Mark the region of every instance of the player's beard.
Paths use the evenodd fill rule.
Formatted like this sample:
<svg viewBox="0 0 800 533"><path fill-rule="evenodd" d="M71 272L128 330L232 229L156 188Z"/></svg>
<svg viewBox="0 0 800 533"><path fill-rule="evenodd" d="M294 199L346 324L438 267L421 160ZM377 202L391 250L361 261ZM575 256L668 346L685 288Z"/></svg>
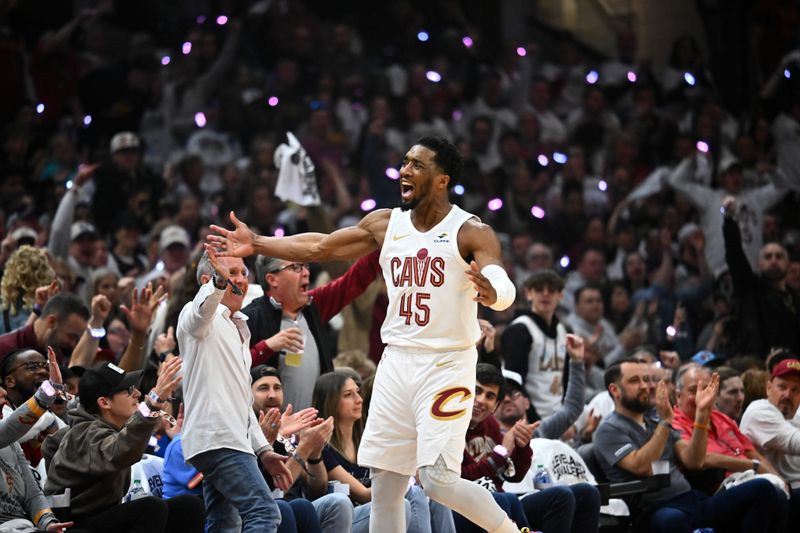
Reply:
<svg viewBox="0 0 800 533"><path fill-rule="evenodd" d="M418 206L419 202L419 198L415 198L409 202L406 202L401 200L400 205L401 210L404 211L412 210L416 208Z"/></svg>

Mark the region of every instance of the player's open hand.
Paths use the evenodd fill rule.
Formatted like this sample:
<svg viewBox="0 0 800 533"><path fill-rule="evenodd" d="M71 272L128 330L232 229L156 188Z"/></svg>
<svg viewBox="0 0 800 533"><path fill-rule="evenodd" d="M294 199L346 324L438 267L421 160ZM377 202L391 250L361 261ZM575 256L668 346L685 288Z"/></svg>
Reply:
<svg viewBox="0 0 800 533"><path fill-rule="evenodd" d="M489 281L480 271L476 262L474 260L470 262L470 268L465 271L465 272L472 283L477 293L473 300L487 307L493 305L497 299L497 295L496 291Z"/></svg>
<svg viewBox="0 0 800 533"><path fill-rule="evenodd" d="M213 233L207 236L208 243L216 249L218 255L223 257L227 256L234 257L246 257L254 254L254 246L255 234L250 230L248 226L237 218L232 210L230 214L230 219L234 225L234 230L231 231L216 225L211 225L210 228Z"/></svg>

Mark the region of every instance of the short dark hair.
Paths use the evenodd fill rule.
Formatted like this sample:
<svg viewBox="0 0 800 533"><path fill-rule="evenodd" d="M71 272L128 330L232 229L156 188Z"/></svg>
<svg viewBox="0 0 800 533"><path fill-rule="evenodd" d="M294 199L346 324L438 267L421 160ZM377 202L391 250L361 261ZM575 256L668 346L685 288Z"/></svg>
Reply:
<svg viewBox="0 0 800 533"><path fill-rule="evenodd" d="M504 398L506 390L506 380L501 371L493 365L488 363L478 363L476 369L476 382L482 385L498 385L498 403Z"/></svg>
<svg viewBox="0 0 800 533"><path fill-rule="evenodd" d="M616 361L607 367L604 376L604 381L607 391L611 383L618 383L621 377L621 368L624 363L632 363L641 364L640 360L631 357L627 357Z"/></svg>
<svg viewBox="0 0 800 533"><path fill-rule="evenodd" d="M524 287L529 290L533 289L538 290L547 287L560 292L564 290L564 281L555 271L547 269L549 270L542 270L532 273L525 281Z"/></svg>
<svg viewBox="0 0 800 533"><path fill-rule="evenodd" d="M450 179L448 185L448 190L460 181L464 163L463 157L458 149L452 142L445 138L440 136L423 136L415 142L415 145L420 145L429 149L434 152L434 161Z"/></svg>
<svg viewBox="0 0 800 533"><path fill-rule="evenodd" d="M39 353L35 348L22 348L11 353L4 358L0 364L0 382L1 380L0 386L5 387L5 379L9 374L9 370L14 367L17 360L21 355L31 352ZM43 357L45 356L40 353Z"/></svg>
<svg viewBox="0 0 800 533"><path fill-rule="evenodd" d="M735 369L731 367L727 366L721 366L715 369L715 371L719 376L720 385L729 379L736 377L741 377L741 373Z"/></svg>
<svg viewBox="0 0 800 533"><path fill-rule="evenodd" d="M580 297L584 291L588 290L592 290L597 291L600 295L602 299L603 293L602 289L599 285L590 283L591 284L586 284L582 286L576 290L574 296L574 300L576 304L580 301Z"/></svg>
<svg viewBox="0 0 800 533"><path fill-rule="evenodd" d="M42 311L42 316L56 315L59 321L63 320L73 313L88 321L90 317L90 311L78 296L67 293L59 293L51 298L45 305Z"/></svg>

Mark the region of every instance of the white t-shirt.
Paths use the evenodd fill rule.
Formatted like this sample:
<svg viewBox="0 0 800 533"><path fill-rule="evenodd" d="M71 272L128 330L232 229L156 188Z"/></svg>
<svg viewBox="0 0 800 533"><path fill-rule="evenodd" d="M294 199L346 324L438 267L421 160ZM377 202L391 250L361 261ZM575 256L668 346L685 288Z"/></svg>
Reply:
<svg viewBox="0 0 800 533"><path fill-rule="evenodd" d="M796 417L786 420L778 408L773 405L765 398L751 403L743 415L739 429L758 447L786 481L793 488L800 488L800 421Z"/></svg>

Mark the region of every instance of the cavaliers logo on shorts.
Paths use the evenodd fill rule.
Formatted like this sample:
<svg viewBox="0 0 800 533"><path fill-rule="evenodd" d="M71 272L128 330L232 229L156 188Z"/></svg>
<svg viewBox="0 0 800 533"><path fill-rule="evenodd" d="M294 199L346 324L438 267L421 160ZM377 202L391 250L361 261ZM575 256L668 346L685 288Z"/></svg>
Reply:
<svg viewBox="0 0 800 533"><path fill-rule="evenodd" d="M434 400L430 412L433 419L444 421L448 421L457 419L464 415L467 410L463 408L454 410L447 410L446 404L452 400L460 398L456 401L461 402L472 397L472 393L468 388L461 386L457 387L450 387L438 392L434 396Z"/></svg>

